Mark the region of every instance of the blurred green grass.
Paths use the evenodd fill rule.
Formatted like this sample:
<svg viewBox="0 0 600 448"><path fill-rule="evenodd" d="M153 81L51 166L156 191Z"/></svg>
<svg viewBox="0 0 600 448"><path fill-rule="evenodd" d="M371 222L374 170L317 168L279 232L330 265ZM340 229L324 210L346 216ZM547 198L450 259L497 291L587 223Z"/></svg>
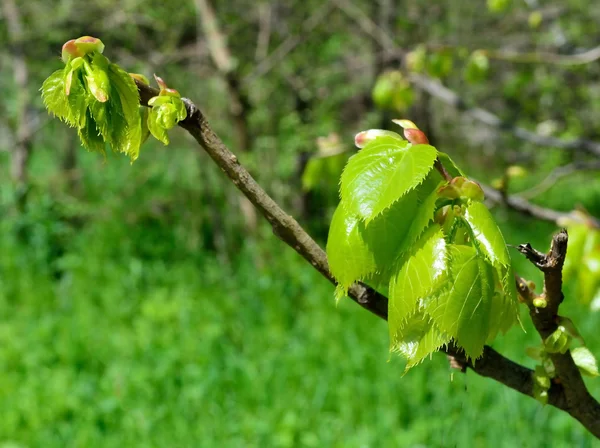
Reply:
<svg viewBox="0 0 600 448"><path fill-rule="evenodd" d="M397 356L389 357L386 324L347 300L335 306L332 287L261 224L256 239L227 241L231 254L225 257L205 247L203 232L213 232L207 215L206 190L224 202L233 192L215 168L178 147L153 148L132 167L122 159L104 162L95 155L81 153L82 180L80 197L59 193L51 170L52 150L38 150L33 166L35 184L24 216L6 216L0 224L0 447L126 446L155 447L292 447L565 446L592 447L593 439L569 416L470 372L465 375L452 371L442 354L403 375L404 364ZM496 215L510 245L527 241L544 250L554 228L496 209ZM511 358L534 366L524 355L524 347L538 343L525 315L526 335L517 327L493 345ZM593 339L596 317L569 299L564 312L575 320L593 351L600 354L600 343ZM538 273L514 253L519 271L540 284ZM235 204L223 206L225 228L232 224ZM589 381L592 392L599 395L598 383ZM84 226L72 220L74 216L87 220ZM11 196L5 184L2 198ZM172 207L163 214L159 207Z"/></svg>

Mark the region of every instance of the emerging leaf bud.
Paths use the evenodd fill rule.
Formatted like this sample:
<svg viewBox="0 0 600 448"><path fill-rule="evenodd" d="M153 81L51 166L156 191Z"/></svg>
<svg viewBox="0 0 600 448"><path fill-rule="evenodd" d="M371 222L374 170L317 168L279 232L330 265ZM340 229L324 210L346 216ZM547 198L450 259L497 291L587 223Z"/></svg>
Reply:
<svg viewBox="0 0 600 448"><path fill-rule="evenodd" d="M415 123L409 120L405 119L394 119L391 121L400 126L404 129L415 129L419 130Z"/></svg>
<svg viewBox="0 0 600 448"><path fill-rule="evenodd" d="M168 89L168 87L162 78L154 74L154 77L161 91L167 89Z"/></svg>
<svg viewBox="0 0 600 448"><path fill-rule="evenodd" d="M63 45L62 50L62 61L66 64L70 59L83 56L84 54L76 45L74 39L68 41Z"/></svg>
<svg viewBox="0 0 600 448"><path fill-rule="evenodd" d="M418 144L423 144L427 145L429 142L427 137L422 131L418 129L414 129L410 128L404 130L404 135L407 140L413 144L417 145Z"/></svg>
<svg viewBox="0 0 600 448"><path fill-rule="evenodd" d="M541 297L537 297L533 299L533 303L534 307L539 308L546 308L547 306L547 301L545 298Z"/></svg>
<svg viewBox="0 0 600 448"><path fill-rule="evenodd" d="M147 77L142 74L133 73L129 73L130 76L135 80L137 80L147 85L151 84L150 83Z"/></svg>
<svg viewBox="0 0 600 448"><path fill-rule="evenodd" d="M471 180L467 180L462 186L462 195L475 201L482 202L485 198L484 193L482 189L479 184Z"/></svg>
<svg viewBox="0 0 600 448"><path fill-rule="evenodd" d="M372 141L379 137L384 136L388 136L400 139L402 140L402 137L398 134L392 131L383 130L379 129L370 129L370 130L359 132L355 137L355 144L358 148L362 148Z"/></svg>
<svg viewBox="0 0 600 448"><path fill-rule="evenodd" d="M105 47L103 43L100 39L94 37L88 36L82 36L74 41L74 44L81 53L86 54L91 53L95 51L99 53L103 53Z"/></svg>

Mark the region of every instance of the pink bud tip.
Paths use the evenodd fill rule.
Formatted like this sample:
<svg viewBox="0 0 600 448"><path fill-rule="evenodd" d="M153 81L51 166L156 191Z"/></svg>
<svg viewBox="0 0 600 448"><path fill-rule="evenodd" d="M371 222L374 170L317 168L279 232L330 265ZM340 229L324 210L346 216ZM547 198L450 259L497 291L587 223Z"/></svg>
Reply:
<svg viewBox="0 0 600 448"><path fill-rule="evenodd" d="M157 83L160 88L160 90L164 90L169 88L168 87L162 78L154 74L154 77Z"/></svg>
<svg viewBox="0 0 600 448"><path fill-rule="evenodd" d="M405 128L404 133L405 138L410 142L414 144L429 144L428 138L421 130L413 128Z"/></svg>
<svg viewBox="0 0 600 448"><path fill-rule="evenodd" d="M77 57L83 56L83 54L76 45L74 39L68 41L63 45L62 50L62 59L65 64L71 59Z"/></svg>

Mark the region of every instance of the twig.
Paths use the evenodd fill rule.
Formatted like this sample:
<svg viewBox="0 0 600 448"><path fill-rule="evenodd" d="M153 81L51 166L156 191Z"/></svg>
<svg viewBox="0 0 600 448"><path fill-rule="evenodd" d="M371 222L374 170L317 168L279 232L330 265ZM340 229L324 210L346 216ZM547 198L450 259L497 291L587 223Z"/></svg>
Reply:
<svg viewBox="0 0 600 448"><path fill-rule="evenodd" d="M329 269L326 254L293 217L286 214L252 177L244 167L240 165L236 156L225 145L211 128L206 118L197 106L188 99L184 99L188 114L186 119L178 124L188 131L236 186L257 208L270 223L275 234L304 258L317 270L332 283L336 283ZM525 395L533 396L532 370L513 362L486 346L482 357L474 363L468 362L461 351L450 345L444 351L480 375L489 377ZM590 430L595 436L600 437L600 417L590 424L588 407L593 410L594 399L588 394L589 399L585 403L586 409L576 410L562 385L554 384L549 391L549 404L570 413ZM386 297L364 284L356 283L350 287L348 293L352 300L379 317L387 319L388 301ZM137 81L142 105L146 105L149 99L158 94L158 90Z"/></svg>
<svg viewBox="0 0 600 448"><path fill-rule="evenodd" d="M413 84L420 89L425 91L445 103L481 122L498 129L509 133L522 140L538 145L543 146L554 147L567 150L581 150L600 157L600 143L584 139L573 139L569 140L546 136L533 132L521 127L512 125L491 112L481 108L468 106L465 101L454 92L436 81L423 75L415 74L411 74L410 79Z"/></svg>
<svg viewBox="0 0 600 448"><path fill-rule="evenodd" d="M518 63L531 63L554 64L564 66L570 66L587 64L600 59L600 45L584 52L576 54L560 54L545 52L532 52L526 53L510 50L482 50L489 58Z"/></svg>
<svg viewBox="0 0 600 448"><path fill-rule="evenodd" d="M559 180L579 171L596 170L600 170L600 161L595 161L593 162L577 162L555 168L538 184L526 190L518 192L520 197L529 199L539 195L552 187Z"/></svg>
<svg viewBox="0 0 600 448"><path fill-rule="evenodd" d="M545 254L534 249L528 244L519 246L519 250L544 274L544 294L547 304L546 308L538 308L529 303L530 315L536 329L544 341L558 328L558 310L564 299L562 288L562 271L567 251L568 236L566 230L561 230L553 238L550 250ZM557 376L563 388L565 403L565 410L571 415L578 420L593 434L600 438L600 405L589 393L578 369L573 360L569 351L563 354L557 353L550 354Z"/></svg>
<svg viewBox="0 0 600 448"><path fill-rule="evenodd" d="M505 195L501 192L484 184L479 183L484 191L486 198L497 204L502 204L514 210L526 215L542 220L552 222L557 224L566 220L571 220L589 225L600 229L600 220L590 216L585 218L578 214L573 212L564 212L551 209L536 205L529 202L525 199L518 196L510 195Z"/></svg>
<svg viewBox="0 0 600 448"><path fill-rule="evenodd" d="M295 48L310 37L311 33L320 23L324 21L332 10L333 6L330 1L325 1L301 26L301 34L289 36L268 56L255 66L252 71L241 79L242 84L246 85L251 83L257 78L263 76L275 67L288 54Z"/></svg>

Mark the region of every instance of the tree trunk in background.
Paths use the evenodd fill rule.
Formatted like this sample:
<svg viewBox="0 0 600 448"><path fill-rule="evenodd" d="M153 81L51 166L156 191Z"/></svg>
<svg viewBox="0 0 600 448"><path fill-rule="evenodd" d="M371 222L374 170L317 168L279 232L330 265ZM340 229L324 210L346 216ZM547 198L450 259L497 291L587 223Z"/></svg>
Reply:
<svg viewBox="0 0 600 448"><path fill-rule="evenodd" d="M211 58L219 73L226 84L229 97L229 111L232 118L235 131L236 143L241 153L250 152L252 145L248 122L248 116L250 109L250 103L248 97L242 90L239 75L235 67L235 63L228 48L225 37L221 31L214 9L209 0L195 0L195 4L198 15L198 27L205 36ZM257 216L255 208L245 197L238 197L240 211L244 217L246 229L249 233L255 233L257 224ZM202 33L198 32L198 37Z"/></svg>
<svg viewBox="0 0 600 448"><path fill-rule="evenodd" d="M31 148L31 140L32 136L30 119L29 115L30 97L28 90L28 82L29 74L23 47L24 33L19 10L13 0L3 0L3 12L6 22L9 37L13 68L13 76L17 94L17 100L16 115L12 125L14 146L12 150L11 175L17 194L17 203L20 210L24 206L28 185L28 164Z"/></svg>

